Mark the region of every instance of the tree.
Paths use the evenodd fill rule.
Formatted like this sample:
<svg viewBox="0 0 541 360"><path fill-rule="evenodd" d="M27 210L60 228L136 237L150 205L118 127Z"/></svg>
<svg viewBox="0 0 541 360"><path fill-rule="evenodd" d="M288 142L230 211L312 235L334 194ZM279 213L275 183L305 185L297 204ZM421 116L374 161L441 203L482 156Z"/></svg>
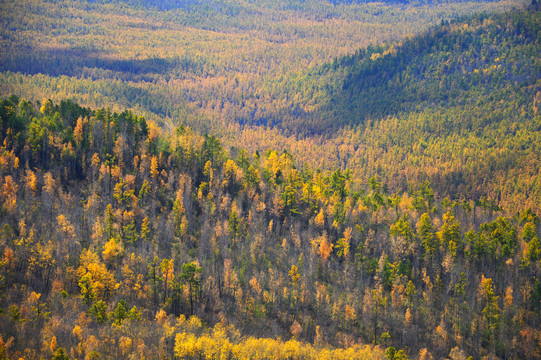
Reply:
<svg viewBox="0 0 541 360"><path fill-rule="evenodd" d="M339 257L343 257L345 260L348 256L350 251L350 244L352 233L352 229L353 228L349 227L344 231L344 236L337 241L336 248L337 256Z"/></svg>
<svg viewBox="0 0 541 360"><path fill-rule="evenodd" d="M195 358L196 354L200 352L200 348L197 344L197 340L194 334L188 333L188 334L184 332L176 334L175 339L174 352L176 357L183 359Z"/></svg>
<svg viewBox="0 0 541 360"><path fill-rule="evenodd" d="M156 182L157 178L159 174L158 161L157 157L154 154L151 159L151 165L150 172L151 170L151 175L155 182Z"/></svg>
<svg viewBox="0 0 541 360"><path fill-rule="evenodd" d="M291 268L288 273L291 279L292 284L295 286L298 284L298 281L300 277L300 275L298 271L298 268L294 265L292 265Z"/></svg>
<svg viewBox="0 0 541 360"><path fill-rule="evenodd" d="M440 242L441 246L447 249L452 258L456 258L458 247L460 243L460 223L448 210L443 216L443 220L444 222L440 229L436 234Z"/></svg>
<svg viewBox="0 0 541 360"><path fill-rule="evenodd" d="M199 274L202 272L202 268L198 266L197 262L193 262L189 263L182 264L180 278L186 282L188 286L190 305L190 315L193 315L194 306L194 302L196 297L196 293L199 289L201 283Z"/></svg>
<svg viewBox="0 0 541 360"><path fill-rule="evenodd" d="M236 206L232 206L228 222L228 229L232 240L237 240L237 237L240 235L241 231L241 221L238 216Z"/></svg>
<svg viewBox="0 0 541 360"><path fill-rule="evenodd" d="M148 241L150 230L149 226L150 224L149 218L147 217L145 217L142 221L140 235L141 240L146 241Z"/></svg>
<svg viewBox="0 0 541 360"><path fill-rule="evenodd" d="M94 302L89 310L89 314L94 317L94 319L98 322L102 323L106 321L107 320L107 316L106 309L107 311L107 306L103 300L97 300L99 301Z"/></svg>
<svg viewBox="0 0 541 360"><path fill-rule="evenodd" d="M385 356L386 356L388 360L407 360L409 359L403 350L401 350L397 351L394 347L391 346L385 350Z"/></svg>
<svg viewBox="0 0 541 360"><path fill-rule="evenodd" d="M167 295L168 287L171 286L171 283L174 279L174 273L173 275L174 267L174 260L163 259L160 265L160 269L162 273L162 277L164 285L164 302L166 301L167 297Z"/></svg>
<svg viewBox="0 0 541 360"><path fill-rule="evenodd" d="M52 359L55 360L69 360L69 358L64 348L60 347L55 352Z"/></svg>
<svg viewBox="0 0 541 360"><path fill-rule="evenodd" d="M261 178L258 168L257 170L254 166L250 165L246 171L245 179L248 187L252 187L257 189L261 180Z"/></svg>
<svg viewBox="0 0 541 360"><path fill-rule="evenodd" d="M499 296L496 296L493 285L493 280L482 275L481 281L479 285L478 293L482 308L482 313L485 324L485 334L490 344L493 343L494 337L499 324L499 316L500 310L498 304Z"/></svg>
<svg viewBox="0 0 541 360"><path fill-rule="evenodd" d="M103 263L99 262L99 259L96 253L89 249L82 252L80 260L81 264L77 270L78 282L82 295L86 302L89 303L93 300L107 299L118 287L114 277L107 269Z"/></svg>
<svg viewBox="0 0 541 360"><path fill-rule="evenodd" d="M529 261L534 261L534 262L540 259L541 259L541 243L537 236L532 238L528 244L526 249L524 258L528 260Z"/></svg>
<svg viewBox="0 0 541 360"><path fill-rule="evenodd" d="M373 309L374 317L373 331L374 339L374 344L376 344L378 338L377 335L377 331L379 324L378 320L378 316L380 313L380 307L384 310L387 304L387 298L384 294L383 285L371 290L371 300L374 305Z"/></svg>
<svg viewBox="0 0 541 360"><path fill-rule="evenodd" d="M347 182L350 176L350 171L343 173L338 168L336 171L331 174L329 181L330 189L338 194L341 200L342 200L346 197L348 193L347 188Z"/></svg>
<svg viewBox="0 0 541 360"><path fill-rule="evenodd" d="M323 263L325 263L333 251L334 245L330 242L329 241L326 233L324 233L324 234L312 240L312 246L316 251L316 252L321 258Z"/></svg>
<svg viewBox="0 0 541 360"><path fill-rule="evenodd" d="M128 308L127 304L125 300L121 299L118 303L113 312L113 319L114 319L113 323L117 325L120 325L124 319L128 318L129 314Z"/></svg>
<svg viewBox="0 0 541 360"><path fill-rule="evenodd" d="M431 219L428 213L423 213L417 225L418 234L422 244L425 251L425 256L428 260L434 253L436 249L436 245L434 241L434 236L432 224Z"/></svg>
<svg viewBox="0 0 541 360"><path fill-rule="evenodd" d="M324 213L323 209L320 209L319 213L316 215L315 219L315 223L318 227L323 228L325 224L325 220Z"/></svg>
<svg viewBox="0 0 541 360"><path fill-rule="evenodd" d="M111 237L109 241L104 244L102 253L104 258L105 262L111 266L115 265L115 264L123 254L124 250L124 247L121 240L117 241L115 237Z"/></svg>
<svg viewBox="0 0 541 360"><path fill-rule="evenodd" d="M2 195L5 200L3 206L9 213L13 213L17 207L17 195L18 187L17 183L13 180L12 176L9 175L4 178L4 183L2 187Z"/></svg>
<svg viewBox="0 0 541 360"><path fill-rule="evenodd" d="M214 164L220 163L222 162L223 150L220 140L213 135L205 135L204 140L201 151L202 157L201 155L202 165L209 161Z"/></svg>

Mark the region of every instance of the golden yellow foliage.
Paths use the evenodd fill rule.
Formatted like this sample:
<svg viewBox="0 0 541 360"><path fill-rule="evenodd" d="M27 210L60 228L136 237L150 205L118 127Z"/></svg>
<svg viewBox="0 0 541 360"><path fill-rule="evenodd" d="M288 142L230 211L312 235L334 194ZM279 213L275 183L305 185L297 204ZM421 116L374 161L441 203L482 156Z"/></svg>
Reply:
<svg viewBox="0 0 541 360"><path fill-rule="evenodd" d="M167 318L167 313L162 309L160 309L156 314L155 318L158 324L163 325Z"/></svg>
<svg viewBox="0 0 541 360"><path fill-rule="evenodd" d="M407 308L405 314L405 323L409 325L410 323L411 325L412 319L413 318L411 313L410 308Z"/></svg>
<svg viewBox="0 0 541 360"><path fill-rule="evenodd" d="M304 343L294 339L284 342L280 340L265 338L241 338L237 331L231 326L227 327L219 323L212 329L198 336L196 332L202 328L190 329L183 320L176 328L183 328L184 330L175 336L174 353L177 358L186 359L196 358L209 359L230 359L247 360L270 359L295 359L299 358L310 359L337 359L362 360L379 359L384 356L382 348L359 345L353 345L345 349L331 349L323 347L316 348L310 344ZM290 329L291 335L298 337L302 332L302 326L295 320ZM319 345L323 344L321 331L316 326L316 338Z"/></svg>
<svg viewBox="0 0 541 360"><path fill-rule="evenodd" d="M354 321L356 318L356 313L354 308L348 305L346 305L345 308L345 320L349 322L350 321Z"/></svg>
<svg viewBox="0 0 541 360"><path fill-rule="evenodd" d="M347 257L350 252L350 244L352 233L352 229L353 228L349 227L344 231L343 237L339 239L336 246L337 250L337 255L340 257L347 258Z"/></svg>
<svg viewBox="0 0 541 360"><path fill-rule="evenodd" d="M28 169L26 171L25 181L25 186L27 190L32 192L33 195L35 195L37 190L37 179L35 174L32 170Z"/></svg>
<svg viewBox="0 0 541 360"><path fill-rule="evenodd" d="M158 161L156 156L154 154L151 159L151 173L152 177L156 179L157 178L159 174L158 167Z"/></svg>
<svg viewBox="0 0 541 360"><path fill-rule="evenodd" d="M57 342L56 336L53 336L51 340L49 346L49 350L50 348L51 353L54 353L58 347Z"/></svg>
<svg viewBox="0 0 541 360"><path fill-rule="evenodd" d="M318 254L325 263L328 258L333 250L334 245L329 242L326 232L324 234L312 240L312 248L316 250Z"/></svg>
<svg viewBox="0 0 541 360"><path fill-rule="evenodd" d="M192 334L181 333L175 336L175 343L174 350L175 356L181 359L191 357L195 357L199 350L197 346L197 342L196 337Z"/></svg>
<svg viewBox="0 0 541 360"><path fill-rule="evenodd" d="M82 117L79 117L76 123L76 125L73 132L74 132L74 137L76 142L79 144L82 142L83 132L83 121Z"/></svg>
<svg viewBox="0 0 541 360"><path fill-rule="evenodd" d="M239 168L238 167L234 161L230 159L228 159L224 165L222 187L225 188L232 184L234 182L238 180L240 180Z"/></svg>
<svg viewBox="0 0 541 360"><path fill-rule="evenodd" d="M82 328L78 325L76 325L73 330L72 333L78 340L81 340L82 338Z"/></svg>
<svg viewBox="0 0 541 360"><path fill-rule="evenodd" d="M45 100L44 100L43 104L40 108L40 112L47 115L54 109L54 107L51 99L47 99Z"/></svg>
<svg viewBox="0 0 541 360"><path fill-rule="evenodd" d="M130 337L122 336L119 340L119 346L123 355L125 356L131 351L132 345L132 340Z"/></svg>
<svg viewBox="0 0 541 360"><path fill-rule="evenodd" d="M79 280L79 284L83 297L99 300L100 299L107 299L118 286L112 273L108 271L104 264L100 262L97 254L88 248L82 252L80 260L81 266L77 269L77 273Z"/></svg>
<svg viewBox="0 0 541 360"><path fill-rule="evenodd" d="M124 250L124 247L121 240L116 240L113 236L109 241L104 244L102 253L104 259L106 263L111 264L115 263L122 255Z"/></svg>
<svg viewBox="0 0 541 360"><path fill-rule="evenodd" d="M57 231L58 231L64 236L68 238L65 240L70 240L75 238L75 230L73 225L66 218L63 214L57 216L57 221L58 227Z"/></svg>
<svg viewBox="0 0 541 360"><path fill-rule="evenodd" d="M292 283L297 286L300 275L298 271L298 268L294 265L292 265L290 270L289 273L288 273L291 278Z"/></svg>
<svg viewBox="0 0 541 360"><path fill-rule="evenodd" d="M433 358L431 354L430 354L426 348L424 348L419 351L419 360L432 360Z"/></svg>
<svg viewBox="0 0 541 360"><path fill-rule="evenodd" d="M261 288L257 279L254 275L250 280L249 283L253 291L257 293L259 295L261 292Z"/></svg>
<svg viewBox="0 0 541 360"><path fill-rule="evenodd" d="M315 220L314 219L316 225L322 228L325 224L325 218L323 209L320 209L319 213L316 215Z"/></svg>
<svg viewBox="0 0 541 360"><path fill-rule="evenodd" d="M92 167L96 170L100 167L100 159L98 154L96 153L94 153L93 157L92 155L91 163Z"/></svg>

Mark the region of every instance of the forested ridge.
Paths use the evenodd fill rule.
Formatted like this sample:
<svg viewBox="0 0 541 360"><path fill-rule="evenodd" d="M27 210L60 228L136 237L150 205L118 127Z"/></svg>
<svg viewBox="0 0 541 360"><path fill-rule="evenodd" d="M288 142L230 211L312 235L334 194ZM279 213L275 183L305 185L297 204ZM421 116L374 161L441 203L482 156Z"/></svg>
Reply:
<svg viewBox="0 0 541 360"><path fill-rule="evenodd" d="M437 111L470 107L474 106L489 115L475 123L473 119L465 118L460 123L447 126L447 133L469 131L501 121L501 116L496 116L495 111L508 112L510 107L523 108L527 113L516 117L523 121L533 117L538 105L533 105L536 94L540 89L539 78L541 71L539 52L540 15L536 12L513 11L497 15L483 14L440 24L420 36L405 39L396 44L387 44L360 49L354 54L337 59L319 69L313 76L322 74L326 77L342 79L325 96L328 100L319 101L320 105L327 103L328 111L333 114L327 118L316 112L318 131L323 131L349 124L361 124L368 119L379 119L387 116L424 110ZM495 109L493 104L501 101L505 102Z"/></svg>
<svg viewBox="0 0 541 360"><path fill-rule="evenodd" d="M538 138L539 71L539 12L515 10L501 14L470 15L477 10L503 11L513 3L457 3L396 5L352 2L334 5L318 2L304 2L302 6L288 7L285 3L245 2L234 5L243 9L236 12L217 6L212 9L196 7L197 16L185 9L162 10L131 7L127 3L57 2L28 2L3 2L2 14L7 14L0 47L2 94L7 97L14 93L34 102L49 98L58 101L69 98L92 108L107 106L118 112L130 109L166 128L182 122L201 134L210 133L220 136L225 148L239 147L251 152L273 149L288 150L298 164L309 164L312 168L352 170L353 180L365 184L374 173L384 179L392 191L412 190L407 185L430 181L437 195L477 201L487 199L508 210L530 208L538 213L541 196L538 184L539 164ZM438 17L438 24L416 36L406 34L426 29ZM351 53L332 60L331 54Z"/></svg>
<svg viewBox="0 0 541 360"><path fill-rule="evenodd" d="M8 358L68 357L73 358L214 358L218 356L233 358L317 358L438 358L449 356L455 359L490 355L502 358L539 358L541 303L539 217L530 210L510 214L489 203L435 197L429 182L417 184L411 192L390 193L387 185L374 175L366 184L354 185L349 171L325 171L294 167L292 156L284 152L248 153L243 150L227 154L217 137L198 135L182 124L169 134L131 112L114 113L107 109L92 110L68 101L34 104L13 96L0 103L2 141L1 170L1 288L0 307L1 355Z"/></svg>
<svg viewBox="0 0 541 360"><path fill-rule="evenodd" d="M321 1L146 1L59 1L26 0L0 2L0 252L0 359L172 359L468 359L541 359L541 153L541 63L541 13L536 2L510 10L518 2Z"/></svg>
<svg viewBox="0 0 541 360"><path fill-rule="evenodd" d="M445 3L408 5L394 3L348 2L335 4L324 1L240 1L190 2L190 6L163 11L152 7L129 7L130 2L44 1L3 1L0 10L4 20L1 25L0 68L3 72L3 96L9 96L13 92L32 100L73 98L79 102L96 108L106 105L118 110L133 109L154 120L189 123L196 130L220 132L230 123L274 125L290 122L301 114L296 109L305 111L314 107L312 99L321 100L310 89L324 79L308 79L305 71L323 65L334 57L349 54L360 48L399 40L437 23L485 10L504 11L518 3L514 1Z"/></svg>
<svg viewBox="0 0 541 360"><path fill-rule="evenodd" d="M541 82L540 45L541 13L537 11L513 11L497 15L481 15L438 26L423 35L404 40L398 44L372 46L328 64L312 75L341 79L320 98L318 109L307 115L307 120L291 126L311 131L332 132L346 125L351 126L351 131L343 131L336 137L349 139L340 146L339 156L343 164L358 176L377 173L389 180L391 188L403 188L405 181L427 178L435 185L437 193L473 199L491 198L507 209L520 208L523 204L537 209L541 200L539 190L539 104L541 100Z"/></svg>

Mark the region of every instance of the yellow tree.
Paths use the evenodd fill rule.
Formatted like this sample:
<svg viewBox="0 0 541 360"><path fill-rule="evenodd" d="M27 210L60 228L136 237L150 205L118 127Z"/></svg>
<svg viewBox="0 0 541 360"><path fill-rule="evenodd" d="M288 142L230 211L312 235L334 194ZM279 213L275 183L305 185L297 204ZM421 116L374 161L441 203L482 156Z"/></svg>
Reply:
<svg viewBox="0 0 541 360"><path fill-rule="evenodd" d="M344 258L345 260L350 252L350 242L352 235L352 229L353 228L349 227L344 231L343 237L339 239L336 245L336 249L337 253L338 256Z"/></svg>
<svg viewBox="0 0 541 360"><path fill-rule="evenodd" d="M101 263L97 254L88 248L82 252L80 259L80 265L77 270L78 282L83 298L88 302L95 300L104 300L110 297L115 289L119 288L112 273L109 272L103 263Z"/></svg>
<svg viewBox="0 0 541 360"><path fill-rule="evenodd" d="M326 233L324 233L324 234L312 240L311 245L312 243L312 248L321 258L324 264L326 262L333 250L334 245L330 242L329 241Z"/></svg>
<svg viewBox="0 0 541 360"><path fill-rule="evenodd" d="M163 259L160 265L160 269L162 273L162 277L164 285L164 303L167 299L167 292L171 282L174 280L174 276L173 272L174 268L174 261L172 258L171 260L167 259Z"/></svg>
<svg viewBox="0 0 541 360"><path fill-rule="evenodd" d="M175 336L175 340L174 351L176 357L183 359L195 358L196 356L201 350L198 345L197 339L194 334L188 333L184 333L180 333Z"/></svg>
<svg viewBox="0 0 541 360"><path fill-rule="evenodd" d="M300 277L300 275L296 266L297 265L292 265L290 270L289 273L288 273L291 279L292 284L295 286L298 284L298 281Z"/></svg>
<svg viewBox="0 0 541 360"><path fill-rule="evenodd" d="M124 250L124 247L121 240L117 240L115 237L111 237L109 241L104 244L102 253L104 261L110 266L115 266L117 262L123 254Z"/></svg>

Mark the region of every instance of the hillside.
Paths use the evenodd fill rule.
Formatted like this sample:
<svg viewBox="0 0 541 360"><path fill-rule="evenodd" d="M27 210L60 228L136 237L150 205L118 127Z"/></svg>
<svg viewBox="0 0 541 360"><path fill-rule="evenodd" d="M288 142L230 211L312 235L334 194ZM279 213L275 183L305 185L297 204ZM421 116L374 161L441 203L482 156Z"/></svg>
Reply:
<svg viewBox="0 0 541 360"><path fill-rule="evenodd" d="M473 11L502 11L517 3L508 2L387 5L354 2L335 6L310 1L297 8L280 3L244 2L237 4L243 11L226 11L227 6L213 8L197 7L196 13L183 9L164 10L133 7L112 2L59 2L55 4L38 1L23 7L21 3L4 3L2 13L9 14L3 34L0 68L1 93L7 97L14 93L36 102L48 98L58 101L67 98L95 108L106 106L118 112L131 109L169 130L181 121L199 134L210 133L220 136L225 148L244 148L250 152L284 149L294 156L298 166L308 165L314 168L352 170L354 181L365 184L374 173L386 180L391 191L401 192L405 186L429 180L438 195L477 201L487 199L504 208L540 212L538 133L539 45L539 15L519 11L468 18ZM440 24L417 36L403 36L426 29L431 22ZM332 54L353 53L332 61Z"/></svg>
<svg viewBox="0 0 541 360"><path fill-rule="evenodd" d="M291 108L304 109L312 95L303 93L306 70L323 65L334 57L349 54L360 48L399 40L409 34L415 34L439 22L483 11L500 12L522 3L515 0L488 2L471 1L405 5L396 3L348 2L331 3L323 0L305 1L224 1L174 2L180 6L169 9L170 1L24 1L3 1L0 6L2 16L0 49L1 93L5 97L14 93L31 100L72 98L82 104L96 108L106 106L119 111L130 109L156 121L189 123L196 131L224 132L231 124L260 124L273 126L298 115L291 114ZM138 3L158 6L130 6Z"/></svg>
<svg viewBox="0 0 541 360"><path fill-rule="evenodd" d="M317 138L322 144L323 151L337 157L337 165L352 170L356 177L365 180L376 173L389 183L390 189L400 191L407 182L430 181L440 195L477 200L485 197L508 209L523 209L525 204L539 212L541 195L538 178L540 161L539 144L541 85L540 42L541 16L539 12L514 11L498 15L482 15L438 26L420 36L406 39L399 43L380 46L371 46L315 70L307 77L305 84L317 84L305 92L319 95L313 98L314 109L289 123L286 117L281 127L307 134L304 139Z"/></svg>
<svg viewBox="0 0 541 360"><path fill-rule="evenodd" d="M532 118L537 110L534 99L541 86L539 81L541 74L539 34L541 23L539 14L515 11L499 15L481 15L438 26L420 36L404 39L397 44L373 46L357 51L355 55L343 57L324 67L320 71L325 77L334 78L341 75L343 79L329 95L327 111L333 114L329 123L322 123L322 129L362 123L369 119L375 120L389 116L419 112L424 110L445 112L454 109L464 109L474 106L489 114L483 119L476 119L477 115L465 118L460 122L447 127L448 133L460 133L466 130L481 128L501 121L501 117L493 115L495 111L513 114L512 109L522 109L511 121L524 122ZM493 109L498 102L504 103Z"/></svg>
<svg viewBox="0 0 541 360"><path fill-rule="evenodd" d="M501 358L540 358L541 258L538 217L529 210L514 215L486 203L465 202L435 197L429 183L414 185L414 192L391 193L376 175L360 187L353 183L350 172L297 169L290 154L276 152L227 154L216 136L199 136L183 124L168 137L152 124L131 112L113 113L107 109L91 110L70 102L35 104L13 97L0 103L2 149L0 159L1 186L0 353L8 358L149 358L269 358L431 358L496 355Z"/></svg>
<svg viewBox="0 0 541 360"><path fill-rule="evenodd" d="M23 1L1 2L0 55L0 359L217 359L467 359L541 359L541 113L541 13L532 8L508 10L515 2L449 2L273 1Z"/></svg>

